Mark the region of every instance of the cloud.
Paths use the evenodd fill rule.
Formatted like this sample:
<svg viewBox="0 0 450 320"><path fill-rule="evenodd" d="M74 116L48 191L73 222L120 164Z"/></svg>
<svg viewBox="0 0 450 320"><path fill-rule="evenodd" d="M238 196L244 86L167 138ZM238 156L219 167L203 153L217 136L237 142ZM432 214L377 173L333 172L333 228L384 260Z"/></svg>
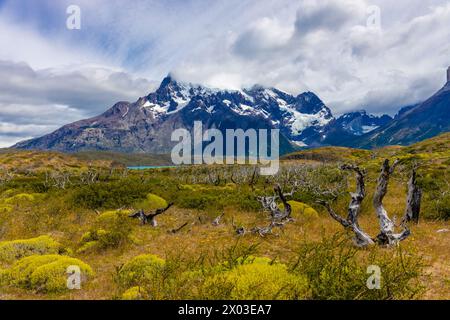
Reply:
<svg viewBox="0 0 450 320"><path fill-rule="evenodd" d="M255 57L255 55L260 55L268 52L272 52L283 48L287 45L291 38L294 30L290 28L283 27L276 19L272 19L265 17L255 22L237 38L233 45L233 51L240 56L251 59Z"/></svg>
<svg viewBox="0 0 450 320"><path fill-rule="evenodd" d="M248 86L255 83L277 87L295 94L309 90L314 91L330 106L335 114L365 108L370 112L395 114L402 105L423 101L443 85L445 78L445 70L450 63L449 55L450 51L448 20L450 22L450 4L444 1L414 1L405 9L405 5L394 4L390 1L371 1L357 0L335 1L316 1L307 0L299 2L289 18L281 19L269 12L250 24L240 32L228 34L220 44L193 56L187 56L176 71L182 78L212 84L219 87L232 87ZM373 11L374 4L380 8L380 30L367 23Z"/></svg>
<svg viewBox="0 0 450 320"><path fill-rule="evenodd" d="M335 114L365 108L370 112L394 114L402 106L423 100L439 89L445 81L445 70L450 63L450 4L444 0L410 0L407 4L385 0L258 0L164 1L78 0L82 15L82 30L70 31L65 28L66 8L73 1L38 0L3 0L0 4L0 122L3 126L0 135L0 141L12 141L11 136L36 136L73 120L98 114L119 100L134 100L147 93L169 72L173 72L179 79L221 88L235 89L259 84L276 87L294 94L309 90L319 95ZM374 5L380 8L381 30L368 26L369 8ZM47 119L38 118L40 111Z"/></svg>
<svg viewBox="0 0 450 320"><path fill-rule="evenodd" d="M15 63L0 61L0 102L7 103L59 104L82 110L91 115L103 111L117 101L129 100L133 101L150 90L153 86L150 82L144 79L134 79L128 74L122 71L113 70L98 66L79 66L76 71L63 69L51 69L35 70L24 63Z"/></svg>
<svg viewBox="0 0 450 320"><path fill-rule="evenodd" d="M5 61L0 61L0 141L4 140L5 136L9 137L8 141L13 141L12 137L17 137L16 141L24 137L37 136L50 132L58 127L71 122L102 113L118 101L135 101L138 97L155 89L155 83L139 78L134 78L125 72L98 66L81 66L65 69L49 69L35 70L25 63L17 63Z"/></svg>
<svg viewBox="0 0 450 320"><path fill-rule="evenodd" d="M366 7L362 1L353 1L343 0L339 1L321 0L307 0L300 3L300 5L297 11L295 26L297 34L302 35L306 35L312 32L320 30L335 31L351 23L364 21L364 14L366 10Z"/></svg>

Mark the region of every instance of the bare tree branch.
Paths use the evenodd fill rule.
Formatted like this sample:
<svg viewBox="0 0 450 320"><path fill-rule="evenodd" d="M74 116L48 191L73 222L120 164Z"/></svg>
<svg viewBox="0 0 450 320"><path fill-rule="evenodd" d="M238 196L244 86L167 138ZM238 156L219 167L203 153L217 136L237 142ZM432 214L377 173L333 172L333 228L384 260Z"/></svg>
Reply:
<svg viewBox="0 0 450 320"><path fill-rule="evenodd" d="M156 217L164 213L170 208L174 205L171 202L167 207L159 209L151 213L147 214L142 209L137 212L130 215L128 216L131 218L136 218L140 220L143 226L144 225L150 223L152 227L157 227L158 223L157 225Z"/></svg>
<svg viewBox="0 0 450 320"><path fill-rule="evenodd" d="M354 232L355 236L353 240L355 244L359 247L365 247L374 244L374 242L370 236L361 229L358 222L358 218L361 210L361 204L365 197L365 184L364 182L365 172L356 166L350 165L344 165L340 168L343 170L348 170L356 172L356 183L357 185L355 193L350 193L351 199L348 210L348 215L346 219L335 213L330 204L326 201L319 201L319 203L325 206L331 217L341 224L345 228L350 229Z"/></svg>
<svg viewBox="0 0 450 320"><path fill-rule="evenodd" d="M391 167L387 158L383 163L380 174L377 181L377 185L373 200L373 205L375 209L377 216L379 220L380 228L380 232L376 239L379 244L384 245L392 245L397 243L405 239L410 235L410 231L406 225L407 224L403 224L403 231L398 234L394 234L395 224L389 217L388 214L383 205L383 200L387 192L388 185L390 176L394 171L399 162L398 158Z"/></svg>

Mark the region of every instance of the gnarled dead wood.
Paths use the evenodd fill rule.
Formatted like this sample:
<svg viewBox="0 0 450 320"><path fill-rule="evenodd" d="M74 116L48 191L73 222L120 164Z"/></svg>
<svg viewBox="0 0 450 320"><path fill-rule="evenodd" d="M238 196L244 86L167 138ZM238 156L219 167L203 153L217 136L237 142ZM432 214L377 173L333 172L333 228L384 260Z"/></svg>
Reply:
<svg viewBox="0 0 450 320"><path fill-rule="evenodd" d="M388 158L383 163L380 174L377 180L377 185L373 200L373 206L375 209L380 225L380 232L376 238L376 241L381 245L393 245L405 239L410 235L410 231L405 223L402 224L403 230L401 233L395 234L395 223L389 218L388 214L383 205L383 200L386 194L390 177L399 163L398 159L390 166Z"/></svg>
<svg viewBox="0 0 450 320"><path fill-rule="evenodd" d="M420 212L421 208L422 190L418 187L416 179L417 174L416 171L416 167L414 167L409 181L408 182L408 189L407 200L404 218L402 224L412 221L418 224L419 220Z"/></svg>
<svg viewBox="0 0 450 320"><path fill-rule="evenodd" d="M169 231L168 232L168 233L175 234L179 232L186 227L189 223L190 222L187 222L185 223L179 227L171 230Z"/></svg>
<svg viewBox="0 0 450 320"><path fill-rule="evenodd" d="M169 208L173 206L173 203L170 203L167 207L159 209L151 213L146 214L142 209L137 212L130 215L128 216L131 218L136 218L140 220L143 226L144 225L149 223L153 227L157 227L158 223L157 225L156 217L166 212Z"/></svg>
<svg viewBox="0 0 450 320"><path fill-rule="evenodd" d="M214 219L212 223L213 226L219 226L223 217L224 217L225 213L222 213L222 214Z"/></svg>
<svg viewBox="0 0 450 320"><path fill-rule="evenodd" d="M370 236L361 229L358 222L358 218L361 210L361 204L364 199L366 194L365 189L364 176L365 178L365 172L356 166L348 165L344 165L340 168L343 170L348 170L356 172L356 192L350 193L351 197L351 200L349 205L347 218L343 218L334 211L328 201L319 201L319 203L325 206L331 217L341 224L345 228L351 229L354 232L355 236L353 240L355 244L359 247L363 247L374 244L374 242Z"/></svg>
<svg viewBox="0 0 450 320"><path fill-rule="evenodd" d="M287 220L291 220L292 208L288 202L286 198L293 195L295 191L295 187L290 193L283 193L280 185L277 185L274 189L276 195L268 197L258 197L257 199L261 204L266 211L270 212L272 220L281 222ZM285 207L281 210L276 202L279 198Z"/></svg>
<svg viewBox="0 0 450 320"><path fill-rule="evenodd" d="M296 191L296 184L290 193L283 193L281 186L277 185L274 189L275 195L267 197L258 197L257 199L262 205L264 210L270 212L270 222L268 226L262 227L255 227L250 230L250 233L257 234L263 237L272 234L273 229L277 227L281 228L284 227L285 223L293 221L291 217L292 211L292 207L288 202L286 198L292 196ZM238 228L235 227L236 232L241 235L243 235L247 233L246 229L242 227ZM278 206L277 201L279 198L283 204L284 208L282 209Z"/></svg>
<svg viewBox="0 0 450 320"><path fill-rule="evenodd" d="M389 180L400 160L396 160L391 167L389 160L385 160L382 165L380 174L377 180L376 190L374 194L373 203L379 223L380 229L380 233L373 239L359 227L358 219L361 209L361 205L366 195L364 178L366 173L357 166L345 165L340 168L343 170L350 170L356 172L356 192L351 193L351 200L349 205L347 218L342 217L335 212L327 201L317 201L326 208L332 218L341 224L345 228L350 229L355 233L354 242L358 247L365 247L377 243L380 245L394 245L405 239L410 235L410 231L406 223L411 220L408 215L419 207L420 211L420 191L417 190L417 186L415 180L415 169L410 180L408 203L402 223L403 232L399 233L395 233L395 223L390 219L386 210L383 205L383 200L387 193ZM416 203L413 209L410 203Z"/></svg>

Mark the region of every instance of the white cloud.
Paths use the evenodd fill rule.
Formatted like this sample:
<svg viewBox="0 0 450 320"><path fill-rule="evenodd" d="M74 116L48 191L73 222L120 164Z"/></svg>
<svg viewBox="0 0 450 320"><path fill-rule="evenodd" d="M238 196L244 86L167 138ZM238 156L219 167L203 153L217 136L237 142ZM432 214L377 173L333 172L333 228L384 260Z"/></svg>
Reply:
<svg viewBox="0 0 450 320"><path fill-rule="evenodd" d="M65 7L70 1L41 0L37 3L21 0L7 0L0 12L0 122L9 124L48 125L48 130L77 118L101 113L118 100L134 100L150 91L156 84L143 78L160 81L163 76L171 71L182 80L224 88L236 88L258 84L277 87L295 94L309 90L314 91L330 106L335 114L365 107L369 112L394 114L400 106L422 101L441 87L445 79L445 69L450 63L450 4L444 0L412 0L405 2L385 0L275 0L147 1L139 0L128 2L118 0L76 1L82 11L82 30L73 33L65 28ZM381 10L381 31L366 26L367 7L377 5ZM40 128L28 128L21 133L9 126L3 126L12 130L11 134L27 136L41 133ZM46 123L34 115L43 110L49 113ZM64 112L50 112L54 105L66 108ZM13 109L28 110L20 115L8 111ZM6 130L4 129L0 141L6 141Z"/></svg>
<svg viewBox="0 0 450 320"><path fill-rule="evenodd" d="M205 52L201 52L196 56L186 57L176 73L182 78L221 86L217 81L219 73L224 87L233 83L233 87L246 86L256 83L278 87L295 94L308 90L316 92L336 113L365 108L374 113L395 113L400 106L422 101L440 88L444 84L446 66L450 65L450 27L450 5L444 1L413 2L409 5L400 5L385 1L370 2L362 0L330 1L307 0L300 3L292 14L295 20L289 19L280 20L269 12L240 33L228 35L220 44ZM381 7L381 31L366 25L368 16L367 9L374 4ZM297 31L292 34L292 27Z"/></svg>
<svg viewBox="0 0 450 320"><path fill-rule="evenodd" d="M113 70L98 66L79 66L72 68L35 70L26 64L0 61L0 146L21 140L25 137L36 137L50 132L65 124L96 115L105 111L118 101L134 101L145 92L150 92L155 88L155 84L140 78L135 79L125 72L120 70Z"/></svg>

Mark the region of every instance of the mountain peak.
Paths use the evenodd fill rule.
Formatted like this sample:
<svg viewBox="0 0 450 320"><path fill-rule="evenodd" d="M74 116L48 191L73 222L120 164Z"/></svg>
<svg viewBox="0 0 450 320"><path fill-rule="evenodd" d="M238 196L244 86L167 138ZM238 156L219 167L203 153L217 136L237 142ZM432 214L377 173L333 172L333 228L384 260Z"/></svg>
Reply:
<svg viewBox="0 0 450 320"><path fill-rule="evenodd" d="M447 70L447 83L450 83L450 65Z"/></svg>
<svg viewBox="0 0 450 320"><path fill-rule="evenodd" d="M172 84L177 84L177 82L172 74L173 73L169 73L162 81L159 87L159 89L161 89L166 88Z"/></svg>

